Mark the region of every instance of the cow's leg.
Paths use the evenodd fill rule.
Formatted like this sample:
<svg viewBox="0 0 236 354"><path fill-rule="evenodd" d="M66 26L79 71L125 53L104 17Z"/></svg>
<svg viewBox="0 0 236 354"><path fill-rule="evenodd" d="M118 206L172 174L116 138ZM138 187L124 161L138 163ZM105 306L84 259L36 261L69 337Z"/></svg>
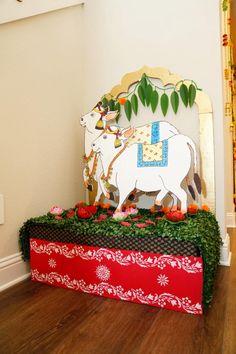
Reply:
<svg viewBox="0 0 236 354"><path fill-rule="evenodd" d="M187 194L184 189L180 186L174 186L174 188L170 188L170 190L180 201L181 207L181 211L182 213L186 213L187 211Z"/></svg>
<svg viewBox="0 0 236 354"><path fill-rule="evenodd" d="M173 199L173 204L171 208L172 211L176 211L177 209L177 203L178 199L177 198L175 195L175 194L172 193L171 195Z"/></svg>
<svg viewBox="0 0 236 354"><path fill-rule="evenodd" d="M115 211L115 212L119 212L122 211L122 207L124 202L131 192L135 187L134 187L133 183L127 183L127 180L124 181L120 180L118 181L117 182L117 186L119 193L119 202ZM121 188L118 187L121 186Z"/></svg>
<svg viewBox="0 0 236 354"><path fill-rule="evenodd" d="M155 207L157 207L157 210L160 210L162 206L162 201L169 191L163 186L162 188L157 195L156 199L155 200Z"/></svg>
<svg viewBox="0 0 236 354"><path fill-rule="evenodd" d="M97 178L97 182L98 184L97 189L97 193L95 198L94 205L99 205L99 202L102 194L104 193L105 196L105 192L106 192L104 187L103 184L103 183L100 178L96 176Z"/></svg>

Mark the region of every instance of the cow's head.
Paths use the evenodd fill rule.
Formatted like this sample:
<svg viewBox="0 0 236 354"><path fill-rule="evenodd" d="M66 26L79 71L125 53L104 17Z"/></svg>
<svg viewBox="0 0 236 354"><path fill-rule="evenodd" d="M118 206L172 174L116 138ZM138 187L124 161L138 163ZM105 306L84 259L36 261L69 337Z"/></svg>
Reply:
<svg viewBox="0 0 236 354"><path fill-rule="evenodd" d="M83 127L87 127L87 128L91 133L93 129L103 130L107 122L111 120L116 118L119 112L117 111L108 111L108 106L107 108L103 108L102 106L102 102L98 102L98 103L93 109L93 110L88 113L80 118L80 123Z"/></svg>
<svg viewBox="0 0 236 354"><path fill-rule="evenodd" d="M98 138L94 140L92 144L92 148L95 152L100 153L98 152L102 153L107 150L113 150L118 148L124 145L124 144L127 139L126 132L131 129L130 128L121 130L118 126L107 126Z"/></svg>

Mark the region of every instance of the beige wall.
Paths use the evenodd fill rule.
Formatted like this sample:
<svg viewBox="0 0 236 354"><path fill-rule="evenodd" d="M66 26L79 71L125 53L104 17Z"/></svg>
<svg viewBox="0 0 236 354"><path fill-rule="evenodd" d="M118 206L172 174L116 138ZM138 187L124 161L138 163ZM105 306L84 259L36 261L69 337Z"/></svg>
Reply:
<svg viewBox="0 0 236 354"><path fill-rule="evenodd" d="M54 203L66 208L73 206L75 202L84 198L84 190L82 185L81 158L83 151L83 129L78 123L78 119L82 112L83 90L82 63L82 7L77 6L66 9L7 24L0 26L0 166L0 194L4 194L5 204L5 224L0 226L1 245L0 250L0 258L13 254L18 252L18 229L28 218L44 214Z"/></svg>

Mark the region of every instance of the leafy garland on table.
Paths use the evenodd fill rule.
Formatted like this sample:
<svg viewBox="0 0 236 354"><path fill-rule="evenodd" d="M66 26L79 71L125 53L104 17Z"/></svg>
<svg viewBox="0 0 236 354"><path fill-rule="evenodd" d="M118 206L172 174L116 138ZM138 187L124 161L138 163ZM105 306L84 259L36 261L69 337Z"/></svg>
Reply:
<svg viewBox="0 0 236 354"><path fill-rule="evenodd" d="M151 107L153 113L155 113L157 106L160 101L161 110L164 116L166 116L170 103L175 114L177 113L179 107L180 97L186 108L189 104L190 109L192 107L195 101L196 95L197 90L200 90L194 81L192 81L188 88L185 82L190 80L182 80L175 84L177 85L167 85L171 87L165 87L165 88L154 85L150 78L145 74L143 74L141 80L139 80L132 91L125 96L118 98L111 95L105 95L102 99L102 105L104 109L108 107L111 112L115 110L120 113L116 119L118 123L121 109L121 106L124 106L124 111L129 122L133 113L137 116L140 100L143 106ZM172 90L172 91L169 97L165 91Z"/></svg>
<svg viewBox="0 0 236 354"><path fill-rule="evenodd" d="M133 237L146 237L150 236L159 237L167 237L181 241L190 241L199 248L204 262L203 306L207 308L212 299L214 280L215 275L220 256L220 246L222 243L220 235L218 223L215 217L211 212L194 208L190 209L183 221L175 222L168 220L164 212L152 212L149 210L139 209L138 215L130 215L123 221L115 221L112 216L114 209L109 209L109 205L106 204L101 207L90 209L82 208L78 205L74 208L68 210L64 210L58 215L50 213L46 215L30 219L24 223L20 230L19 244L24 260L30 259L29 242L30 235L29 230L30 225L39 224L43 224L50 227L70 231L80 235L102 235L105 237L116 237L113 235L119 235Z"/></svg>

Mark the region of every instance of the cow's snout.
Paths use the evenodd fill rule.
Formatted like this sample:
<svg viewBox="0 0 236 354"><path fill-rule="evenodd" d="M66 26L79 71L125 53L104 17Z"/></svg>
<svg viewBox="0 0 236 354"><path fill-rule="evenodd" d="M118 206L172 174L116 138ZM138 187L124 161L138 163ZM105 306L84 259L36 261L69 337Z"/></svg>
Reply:
<svg viewBox="0 0 236 354"><path fill-rule="evenodd" d="M80 122L81 126L85 127L86 125L86 121L83 116L80 118Z"/></svg>

